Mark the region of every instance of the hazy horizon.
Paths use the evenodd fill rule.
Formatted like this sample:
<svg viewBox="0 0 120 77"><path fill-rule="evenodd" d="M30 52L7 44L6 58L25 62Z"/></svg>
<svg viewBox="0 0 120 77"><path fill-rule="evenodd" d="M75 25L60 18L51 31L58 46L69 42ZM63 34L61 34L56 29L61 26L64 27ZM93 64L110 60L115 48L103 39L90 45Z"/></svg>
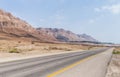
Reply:
<svg viewBox="0 0 120 77"><path fill-rule="evenodd" d="M35 27L54 28L63 28L67 30L69 30L77 34L82 34L84 33L90 35L96 39L100 41L107 42L120 43L120 29L119 31L120 25L119 19L120 21L120 1L118 0L78 0L33 0L23 0L15 1L1 0L0 3L0 9L2 9L8 12L10 12L17 17L18 17L26 21Z"/></svg>

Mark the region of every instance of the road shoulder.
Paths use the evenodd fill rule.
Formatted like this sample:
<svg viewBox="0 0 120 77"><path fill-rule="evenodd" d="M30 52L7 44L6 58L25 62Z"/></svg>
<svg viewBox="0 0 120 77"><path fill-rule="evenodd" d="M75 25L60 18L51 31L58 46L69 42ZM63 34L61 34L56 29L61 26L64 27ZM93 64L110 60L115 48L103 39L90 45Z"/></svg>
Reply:
<svg viewBox="0 0 120 77"><path fill-rule="evenodd" d="M98 55L92 58L91 59L81 63L73 68L70 69L66 71L55 76L53 77L79 77L77 76L82 77L105 77L106 72L108 64L110 60L112 55L112 50L114 49L110 49L105 52L101 53Z"/></svg>

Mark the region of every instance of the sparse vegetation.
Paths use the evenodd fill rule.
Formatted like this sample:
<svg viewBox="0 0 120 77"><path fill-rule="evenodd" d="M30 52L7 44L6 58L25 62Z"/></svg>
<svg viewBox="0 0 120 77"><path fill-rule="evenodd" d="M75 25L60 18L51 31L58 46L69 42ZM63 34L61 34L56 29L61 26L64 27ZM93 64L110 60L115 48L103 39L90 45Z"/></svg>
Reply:
<svg viewBox="0 0 120 77"><path fill-rule="evenodd" d="M32 41L31 40L31 44L34 44L36 42Z"/></svg>
<svg viewBox="0 0 120 77"><path fill-rule="evenodd" d="M117 48L113 50L113 54L120 54L120 49L118 48Z"/></svg>
<svg viewBox="0 0 120 77"><path fill-rule="evenodd" d="M16 48L14 48L10 50L9 53L20 53L18 49Z"/></svg>
<svg viewBox="0 0 120 77"><path fill-rule="evenodd" d="M89 46L88 49L89 50L93 48L93 46Z"/></svg>
<svg viewBox="0 0 120 77"><path fill-rule="evenodd" d="M21 43L21 41L18 41L18 43Z"/></svg>
<svg viewBox="0 0 120 77"><path fill-rule="evenodd" d="M72 51L72 49L63 47L49 47L49 50L61 50L68 51Z"/></svg>
<svg viewBox="0 0 120 77"><path fill-rule="evenodd" d="M120 54L120 51L113 51L113 54Z"/></svg>
<svg viewBox="0 0 120 77"><path fill-rule="evenodd" d="M59 44L51 43L41 43L37 42L35 43L31 41L27 42L21 42L21 40L12 41L10 40L4 40L0 41L0 53L20 53L25 54L30 52L31 53L49 53L53 52L51 53L58 52L70 51L83 50L88 50L88 48L91 49L95 48L92 46L93 47L89 46L80 45L70 44L64 44L66 43L62 44L64 43Z"/></svg>

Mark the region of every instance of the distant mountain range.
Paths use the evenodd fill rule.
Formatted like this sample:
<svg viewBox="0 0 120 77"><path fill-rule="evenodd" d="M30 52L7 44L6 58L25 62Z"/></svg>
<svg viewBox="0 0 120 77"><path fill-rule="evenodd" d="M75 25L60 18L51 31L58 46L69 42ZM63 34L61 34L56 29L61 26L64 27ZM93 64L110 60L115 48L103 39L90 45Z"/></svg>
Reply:
<svg viewBox="0 0 120 77"><path fill-rule="evenodd" d="M84 34L78 34L80 35L73 33L73 32L62 29L52 28L37 28L38 32L41 34L45 34L45 35L53 37L53 38L58 40L59 41L67 42L72 41L94 41L92 42L96 41L97 41L97 40L88 35Z"/></svg>
<svg viewBox="0 0 120 77"><path fill-rule="evenodd" d="M37 29L31 26L31 25L24 21L14 16L10 13L6 12L2 10L0 10L0 39L18 39L31 40L35 40L43 42L62 42L77 41L89 41L96 42L97 40L90 36L86 34L76 34L70 31L64 30L65 29L49 28L37 28Z"/></svg>

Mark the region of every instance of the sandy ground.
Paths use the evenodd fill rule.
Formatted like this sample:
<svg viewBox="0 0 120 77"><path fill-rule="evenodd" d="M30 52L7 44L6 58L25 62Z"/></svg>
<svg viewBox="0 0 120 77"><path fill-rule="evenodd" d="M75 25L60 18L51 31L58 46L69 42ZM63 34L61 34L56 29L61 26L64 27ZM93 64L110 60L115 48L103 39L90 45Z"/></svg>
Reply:
<svg viewBox="0 0 120 77"><path fill-rule="evenodd" d="M109 65L106 77L120 77L120 54L114 54L111 61L110 65Z"/></svg>
<svg viewBox="0 0 120 77"><path fill-rule="evenodd" d="M26 58L35 57L47 55L53 54L66 53L80 51L91 49L98 48L96 47L86 46L78 45L62 44L58 44L42 43L34 43L30 42L18 41L14 41L0 40L0 62L4 62L6 61L19 59Z"/></svg>
<svg viewBox="0 0 120 77"><path fill-rule="evenodd" d="M58 53L60 51L68 51L79 50L80 49L85 50L92 47L88 46L77 45L63 44L57 44L43 43L36 43L26 42L16 41L12 41L0 40L0 53L5 52L3 53L7 52L5 53L10 53L12 52L9 52L13 50L15 54L15 52L24 53L29 53L35 51L33 52L39 51L39 53L42 53L43 51L43 53L56 51L57 49Z"/></svg>

